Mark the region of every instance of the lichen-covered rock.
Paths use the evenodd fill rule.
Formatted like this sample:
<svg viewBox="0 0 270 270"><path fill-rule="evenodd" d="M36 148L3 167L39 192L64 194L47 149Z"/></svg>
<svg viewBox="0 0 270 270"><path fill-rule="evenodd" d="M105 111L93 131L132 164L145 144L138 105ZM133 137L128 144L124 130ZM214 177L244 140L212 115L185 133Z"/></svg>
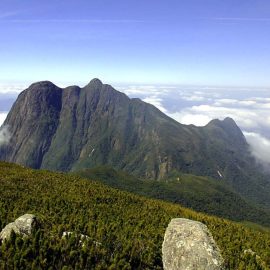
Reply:
<svg viewBox="0 0 270 270"><path fill-rule="evenodd" d="M0 233L0 240L5 241L3 240L8 240L10 237L12 230L17 234L18 234L24 237L26 236L30 236L33 231L33 230L37 225L37 219L34 215L30 214L26 214L13 221L15 222L10 223L4 227Z"/></svg>
<svg viewBox="0 0 270 270"><path fill-rule="evenodd" d="M206 225L199 222L181 218L172 219L166 230L164 240L162 247L163 265L165 270L218 270L223 269L223 259L220 253L220 251Z"/></svg>

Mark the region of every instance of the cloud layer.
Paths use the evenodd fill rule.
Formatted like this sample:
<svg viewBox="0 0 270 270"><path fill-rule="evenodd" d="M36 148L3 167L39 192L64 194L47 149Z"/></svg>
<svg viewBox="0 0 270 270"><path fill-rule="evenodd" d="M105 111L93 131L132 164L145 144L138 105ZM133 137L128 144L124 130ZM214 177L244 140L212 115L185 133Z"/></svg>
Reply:
<svg viewBox="0 0 270 270"><path fill-rule="evenodd" d="M0 112L0 128L6 118L7 114L7 112Z"/></svg>
<svg viewBox="0 0 270 270"><path fill-rule="evenodd" d="M8 129L8 126L2 126L0 129L0 146L4 145L8 143L9 143L9 141L11 137L10 133Z"/></svg>
<svg viewBox="0 0 270 270"><path fill-rule="evenodd" d="M251 132L244 132L244 134L250 146L250 149L253 155L259 162L263 163L268 166L270 165L270 158L269 160L270 154L270 140L257 133Z"/></svg>
<svg viewBox="0 0 270 270"><path fill-rule="evenodd" d="M4 93L12 96L16 95L20 92L27 88L30 85L26 83L0 83L0 93L2 94Z"/></svg>

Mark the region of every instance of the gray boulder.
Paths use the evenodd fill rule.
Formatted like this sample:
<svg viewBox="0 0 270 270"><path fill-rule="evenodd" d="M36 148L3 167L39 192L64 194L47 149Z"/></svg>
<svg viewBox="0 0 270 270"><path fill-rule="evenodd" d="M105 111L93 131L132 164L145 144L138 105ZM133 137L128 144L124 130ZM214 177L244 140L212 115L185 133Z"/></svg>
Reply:
<svg viewBox="0 0 270 270"><path fill-rule="evenodd" d="M206 225L199 222L181 218L172 219L166 230L164 240L162 247L163 266L165 270L218 270L223 269L223 259L220 253L220 251Z"/></svg>
<svg viewBox="0 0 270 270"><path fill-rule="evenodd" d="M30 214L26 214L13 221L15 222L10 223L4 227L0 233L0 240L5 241L3 240L8 240L10 237L12 230L17 234L18 234L24 237L29 236L30 236L33 231L33 230L37 225L38 224L37 219L34 215Z"/></svg>

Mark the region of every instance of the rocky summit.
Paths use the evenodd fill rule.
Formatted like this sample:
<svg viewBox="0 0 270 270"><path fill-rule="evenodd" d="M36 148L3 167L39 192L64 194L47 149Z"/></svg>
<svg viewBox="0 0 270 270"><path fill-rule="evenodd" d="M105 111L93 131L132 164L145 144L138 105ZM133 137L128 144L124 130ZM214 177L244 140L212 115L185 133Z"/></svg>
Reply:
<svg viewBox="0 0 270 270"><path fill-rule="evenodd" d="M235 191L249 200L270 207L270 185L269 176L264 175L255 161L250 154L248 145L243 134L232 118L214 120L204 127L198 127L191 125L183 125L170 118L155 107L138 99L131 99L111 86L103 83L98 79L93 79L84 87L72 86L65 88L60 88L48 81L35 83L20 94L8 115L3 125L8 131L10 136L9 142L0 147L0 160L14 162L32 168L41 168L59 171L77 171L102 165L108 165L142 178L161 180L177 172L208 176L226 184Z"/></svg>
<svg viewBox="0 0 270 270"><path fill-rule="evenodd" d="M183 218L177 218L171 220L166 230L162 247L163 266L165 270L219 270L223 269L223 259L220 253L220 251L207 227L200 222L195 221Z"/></svg>

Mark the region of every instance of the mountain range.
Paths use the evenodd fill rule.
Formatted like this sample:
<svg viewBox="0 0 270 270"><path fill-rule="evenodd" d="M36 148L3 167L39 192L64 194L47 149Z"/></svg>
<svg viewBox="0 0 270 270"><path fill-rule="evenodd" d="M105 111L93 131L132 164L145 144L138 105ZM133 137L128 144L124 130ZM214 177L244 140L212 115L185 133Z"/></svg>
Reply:
<svg viewBox="0 0 270 270"><path fill-rule="evenodd" d="M180 124L163 113L155 107L136 98L131 99L111 86L103 83L98 79L93 79L84 87L72 86L65 88L60 88L48 81L35 83L21 93L12 107L3 125L9 129L10 137L10 143L0 146L0 160L12 162L36 169L45 169L68 172L80 171L102 165L108 165L142 179L150 179L158 181L165 181L173 176L177 179L177 173L183 173L209 177L227 186L251 203L255 203L265 209L269 209L270 203L270 177L255 160L250 153L249 147L241 130L231 118L226 118L222 121L213 119L208 125L201 127Z"/></svg>

